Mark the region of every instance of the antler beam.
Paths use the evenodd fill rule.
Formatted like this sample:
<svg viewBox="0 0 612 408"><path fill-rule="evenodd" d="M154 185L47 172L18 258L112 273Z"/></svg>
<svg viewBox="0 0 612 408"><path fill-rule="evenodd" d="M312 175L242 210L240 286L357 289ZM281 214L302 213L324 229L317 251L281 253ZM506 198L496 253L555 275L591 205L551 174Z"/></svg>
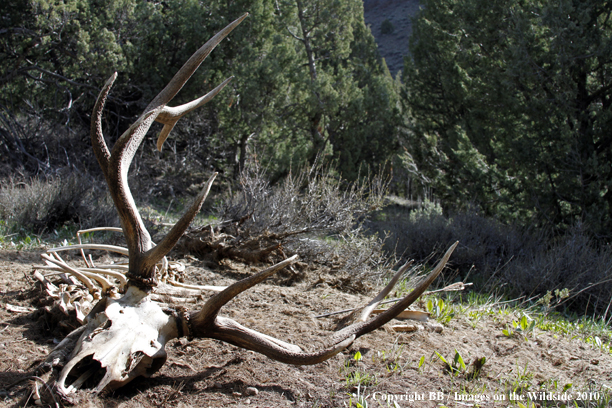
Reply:
<svg viewBox="0 0 612 408"><path fill-rule="evenodd" d="M211 298L200 312L193 312L191 316L193 336L198 337L215 338L235 345L244 348L258 352L283 363L298 365L310 365L319 363L328 359L349 346L355 339L381 327L395 317L418 299L426 290L441 272L459 242L455 242L446 252L443 257L429 275L411 292L391 308L372 319L368 320L371 313L394 287L397 281L411 264L406 265L399 270L388 285L365 307L356 323L345 328L333 334L328 340L331 345L319 351L310 353L304 352L297 346L289 344L247 328L228 318L217 317L218 307L207 308L208 304L216 303L213 299L217 297L222 297L225 291L218 294ZM273 268L280 270L279 264L253 276L228 287L227 292L236 286L235 295L261 281L274 272ZM289 262L291 258L283 262Z"/></svg>

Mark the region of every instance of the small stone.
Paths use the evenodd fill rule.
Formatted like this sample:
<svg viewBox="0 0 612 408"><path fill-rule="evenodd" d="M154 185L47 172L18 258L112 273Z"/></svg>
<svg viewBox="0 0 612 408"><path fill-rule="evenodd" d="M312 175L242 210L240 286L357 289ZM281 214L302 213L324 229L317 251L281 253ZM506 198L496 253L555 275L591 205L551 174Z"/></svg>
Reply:
<svg viewBox="0 0 612 408"><path fill-rule="evenodd" d="M246 388L245 394L249 396L254 396L258 395L258 389L254 387L250 387Z"/></svg>
<svg viewBox="0 0 612 408"><path fill-rule="evenodd" d="M599 360L595 359L592 359L591 362L592 365L597 365L599 364Z"/></svg>
<svg viewBox="0 0 612 408"><path fill-rule="evenodd" d="M213 387L219 389L223 388L223 385L221 383L217 382L216 381L213 385Z"/></svg>
<svg viewBox="0 0 612 408"><path fill-rule="evenodd" d="M234 391L232 394L234 397L240 397L243 395L239 392Z"/></svg>

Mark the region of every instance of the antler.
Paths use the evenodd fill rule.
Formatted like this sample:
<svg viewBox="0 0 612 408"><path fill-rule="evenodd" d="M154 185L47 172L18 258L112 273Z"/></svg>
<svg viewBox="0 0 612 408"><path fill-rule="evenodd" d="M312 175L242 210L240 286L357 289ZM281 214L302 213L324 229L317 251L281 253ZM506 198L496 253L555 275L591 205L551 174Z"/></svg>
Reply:
<svg viewBox="0 0 612 408"><path fill-rule="evenodd" d="M128 277L144 289L150 288L155 285L154 267L173 247L184 232L200 209L217 174L212 176L186 213L156 247L145 227L135 204L127 182L127 173L135 153L151 125L155 120L165 125L158 137L157 147L160 149L177 121L187 113L208 102L227 85L232 78L229 78L206 95L186 104L176 107L167 106L213 49L239 24L249 15L246 13L219 32L197 51L192 56L175 75L165 88L157 95L134 124L122 134L113 147L112 152L107 147L102 130L102 113L108 94L118 74L113 74L103 87L94 108L91 129L91 136L93 148L106 180L119 215L129 251L129 268Z"/></svg>
<svg viewBox="0 0 612 408"><path fill-rule="evenodd" d="M85 327L69 335L70 341L62 342L49 358L59 355L69 356L57 380L56 387L59 393L66 396L85 383L90 377L101 378L94 391L119 388L138 376L150 376L163 365L167 357L165 346L169 340L184 336L216 339L258 352L278 361L291 364L316 364L333 356L350 345L355 339L380 327L392 319L416 300L442 271L457 243L451 246L431 273L410 293L389 309L370 320L370 314L388 294L409 265L403 266L384 289L363 309L356 323L331 335L320 351L306 352L297 346L242 326L234 320L218 316L220 309L232 299L298 259L296 255L226 288L211 297L200 310L189 312L179 307L162 309L152 289L160 290L156 281L155 265L171 250L198 212L211 187L216 175L212 176L188 210L162 240L155 246L144 225L135 204L127 182L127 172L136 151L152 123L158 121L164 125L156 143L160 149L173 127L182 116L212 99L232 78L226 80L206 95L191 102L177 107L167 107L169 103L216 45L236 27L248 14L244 14L217 34L194 54L147 107L139 118L117 141L110 152L105 142L102 130L102 112L108 95L117 75L113 74L103 87L94 108L91 129L92 144L120 217L123 232L127 240L129 262L127 275L128 281L115 271L107 270L102 273L119 280L124 296L114 296L109 289L111 282L94 274L91 259L87 268L75 269L66 264L57 253L68 248L57 248L44 258L52 268L67 271L88 287L91 292L95 291L94 281L103 287L102 298L84 319ZM77 245L75 249L94 248L125 252L123 248L105 246ZM73 350L68 353L63 352L69 347Z"/></svg>
<svg viewBox="0 0 612 408"><path fill-rule="evenodd" d="M356 323L345 328L333 334L328 340L331 345L316 352L303 352L299 347L244 327L231 319L217 316L221 307L241 292L259 283L284 266L291 264L296 260L297 256L288 259L255 275L237 282L209 299L201 311L191 313L189 320L191 324L187 324L184 330L190 336L218 339L265 355L283 363L299 365L311 365L327 360L350 345L357 338L382 326L395 317L418 299L442 271L459 242L455 242L446 252L434 269L415 289L386 311L369 320L370 314L393 288L398 280L409 267L411 263L406 264L397 272L389 283L363 310Z"/></svg>

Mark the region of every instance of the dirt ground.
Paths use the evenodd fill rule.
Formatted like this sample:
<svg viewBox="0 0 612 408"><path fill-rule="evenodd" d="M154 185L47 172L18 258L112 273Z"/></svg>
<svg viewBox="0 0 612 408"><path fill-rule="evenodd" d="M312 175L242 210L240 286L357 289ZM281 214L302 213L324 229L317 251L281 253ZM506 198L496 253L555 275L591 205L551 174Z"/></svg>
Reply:
<svg viewBox="0 0 612 408"><path fill-rule="evenodd" d="M572 403L581 396L594 399L587 403L579 401L579 406L597 406L597 394L578 394L578 391L592 391L612 386L612 357L578 339L537 330L526 340L519 336L508 338L501 333L513 316L484 316L476 323L463 314L450 320L441 333L425 329L410 333L396 333L387 327L359 338L350 349L321 364L310 366L290 366L273 361L264 356L213 340L204 339L171 341L168 346L169 360L153 378L136 380L119 391L96 396L81 390L77 406L114 408L159 407L347 407L354 403L356 394L365 395L369 407L395 406L386 399L395 398L398 407L472 406L491 407L515 406L508 400L510 390L515 389L517 398L539 390L554 390L554 380L559 394L565 384L573 384L569 391ZM280 278L255 287L239 296L222 309L222 314L254 329L313 350L338 319L312 316L364 304L370 296L348 293L337 288L342 281L330 273L306 269L300 282L288 282ZM41 296L32 279L33 265L39 264L39 252L0 251L0 406L16 407L30 391L33 367L45 357L59 340L41 312L21 313L8 311L6 305L36 307ZM193 258L182 260L188 264L187 271L193 283L224 285L246 276L261 268L226 262L213 272L202 261ZM451 361L457 350L469 368L455 375L447 371L435 352ZM478 376L472 378L470 364L483 356L487 359ZM362 385L346 384L351 372L357 372ZM356 364L353 356L359 350L363 359ZM540 406L555 406L550 400L555 396L548 395L549 403Z"/></svg>

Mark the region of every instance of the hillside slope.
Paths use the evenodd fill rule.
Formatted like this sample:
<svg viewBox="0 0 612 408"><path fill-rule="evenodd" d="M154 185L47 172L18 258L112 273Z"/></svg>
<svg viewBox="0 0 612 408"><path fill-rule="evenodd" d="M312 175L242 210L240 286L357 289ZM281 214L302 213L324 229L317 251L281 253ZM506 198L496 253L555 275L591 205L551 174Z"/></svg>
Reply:
<svg viewBox="0 0 612 408"><path fill-rule="evenodd" d="M364 0L364 11L366 24L369 25L378 45L378 49L385 60L393 77L403 69L403 57L408 54L408 43L412 30L412 18L418 11L421 3L417 0ZM392 33L386 34L381 34L381 24L388 19L392 24L394 29Z"/></svg>

